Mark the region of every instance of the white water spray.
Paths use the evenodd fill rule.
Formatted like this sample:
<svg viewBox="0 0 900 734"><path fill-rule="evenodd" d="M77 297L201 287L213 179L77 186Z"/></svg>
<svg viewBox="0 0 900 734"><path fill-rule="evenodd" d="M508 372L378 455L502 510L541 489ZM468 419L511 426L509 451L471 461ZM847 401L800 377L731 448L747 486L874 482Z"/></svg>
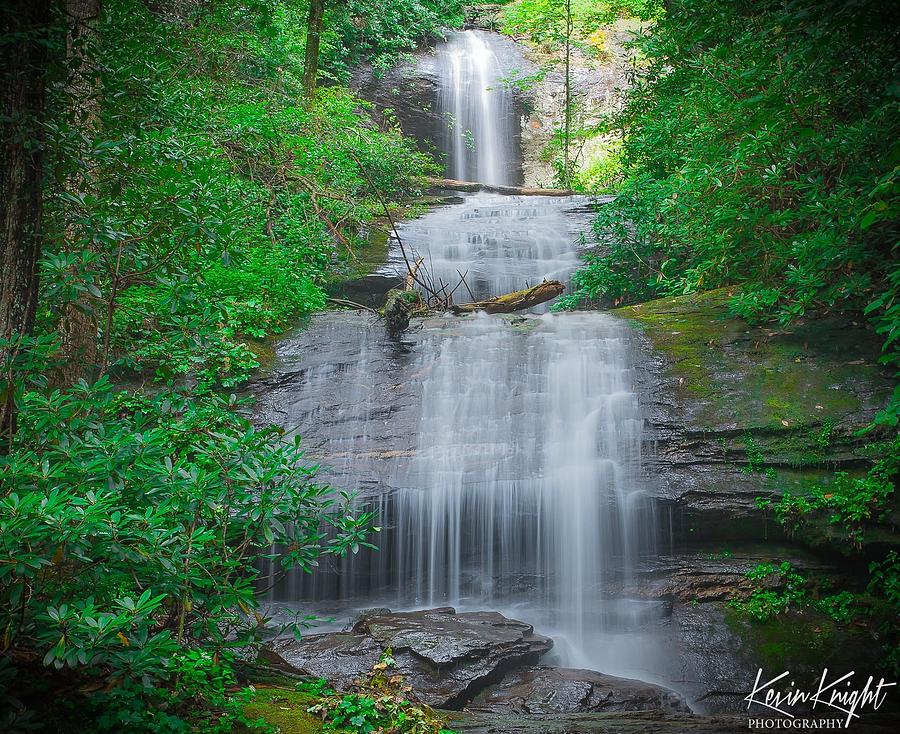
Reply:
<svg viewBox="0 0 900 734"><path fill-rule="evenodd" d="M488 40L488 35L477 30L449 34L447 43L439 49L436 60L441 84L438 102L440 112L447 129L443 146L447 155L448 176L455 179L475 181L496 185L513 183L514 141L516 137L508 123L513 115L511 93L504 82L501 65Z"/></svg>

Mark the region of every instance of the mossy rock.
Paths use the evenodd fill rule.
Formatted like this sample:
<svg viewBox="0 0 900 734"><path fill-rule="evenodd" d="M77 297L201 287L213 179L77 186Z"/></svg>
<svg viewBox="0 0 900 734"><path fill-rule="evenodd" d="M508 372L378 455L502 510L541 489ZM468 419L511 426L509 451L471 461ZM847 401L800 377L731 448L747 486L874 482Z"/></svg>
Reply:
<svg viewBox="0 0 900 734"><path fill-rule="evenodd" d="M868 631L836 623L825 615L808 610L788 612L764 623L755 622L730 609L725 618L729 627L747 643L747 654L750 661L768 671L790 670L797 676L809 675L814 678L821 673L823 666L835 669L879 670L879 646Z"/></svg>
<svg viewBox="0 0 900 734"><path fill-rule="evenodd" d="M307 712L308 708L317 702L316 697L310 693L293 691L280 688L258 688L244 707L245 715L251 719L261 718L268 724L276 728L282 734L317 734L324 731L323 722L313 715Z"/></svg>
<svg viewBox="0 0 900 734"><path fill-rule="evenodd" d="M790 327L752 327L728 313L734 290L721 289L705 293L658 300L618 309L614 312L632 322L664 357L670 369L672 387L680 401L691 407L691 429L727 436L728 448L739 451L748 433L761 443L768 464L800 468L850 460L853 456L834 456L863 443L851 435L867 423L886 403L895 383L879 367L879 341L870 328L847 317L832 316L809 320Z"/></svg>
<svg viewBox="0 0 900 734"><path fill-rule="evenodd" d="M417 290L392 289L388 293L386 302L383 311L386 327L389 334L396 336L400 334L408 328L413 313L424 306L421 295Z"/></svg>

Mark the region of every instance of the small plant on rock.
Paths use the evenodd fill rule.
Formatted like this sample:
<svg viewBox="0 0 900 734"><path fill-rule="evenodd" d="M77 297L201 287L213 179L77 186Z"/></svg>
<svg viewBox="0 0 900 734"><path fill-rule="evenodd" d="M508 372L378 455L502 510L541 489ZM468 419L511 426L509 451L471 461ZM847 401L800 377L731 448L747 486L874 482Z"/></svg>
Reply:
<svg viewBox="0 0 900 734"><path fill-rule="evenodd" d="M327 731L350 731L359 734L453 734L431 708L411 700L411 688L404 684L403 676L391 673L390 669L396 665L389 649L374 666L366 678L356 683L349 693L328 695L307 710L322 717Z"/></svg>

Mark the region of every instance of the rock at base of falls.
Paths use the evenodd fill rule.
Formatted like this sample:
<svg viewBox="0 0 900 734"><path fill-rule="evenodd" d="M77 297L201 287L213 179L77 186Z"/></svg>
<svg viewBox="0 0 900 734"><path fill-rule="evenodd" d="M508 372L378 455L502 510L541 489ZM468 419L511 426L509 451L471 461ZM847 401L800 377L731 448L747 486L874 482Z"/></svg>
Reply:
<svg viewBox="0 0 900 734"><path fill-rule="evenodd" d="M562 714L566 713L646 711L689 712L689 708L682 697L671 690L641 681L610 676L593 671L543 666L535 666L514 671L500 682L485 689L472 704L473 710L528 714Z"/></svg>
<svg viewBox="0 0 900 734"><path fill-rule="evenodd" d="M272 643L272 649L291 666L306 673L325 678L339 690L346 689L354 680L366 675L385 649L391 648L397 669L421 700L430 705L445 708L459 708L486 685L500 679L504 673L518 666L534 663L553 646L552 640L534 633L532 625L507 618L497 612L469 612L457 614L453 608L446 607L415 612L378 614L365 617L356 623L351 632L304 636L301 641L286 637Z"/></svg>
<svg viewBox="0 0 900 734"><path fill-rule="evenodd" d="M689 712L689 707L677 693L655 685L591 671L537 665L538 659L552 648L552 639L535 634L532 626L492 611L457 613L452 607L446 607L420 611L392 613L381 609L358 620L350 631L304 636L299 642L292 637L273 641L271 649L286 665L307 674L327 679L337 690L347 690L356 681L366 676L385 650L391 649L396 668L421 701L438 708L457 709L470 705L474 710L502 713L541 714L642 711Z"/></svg>

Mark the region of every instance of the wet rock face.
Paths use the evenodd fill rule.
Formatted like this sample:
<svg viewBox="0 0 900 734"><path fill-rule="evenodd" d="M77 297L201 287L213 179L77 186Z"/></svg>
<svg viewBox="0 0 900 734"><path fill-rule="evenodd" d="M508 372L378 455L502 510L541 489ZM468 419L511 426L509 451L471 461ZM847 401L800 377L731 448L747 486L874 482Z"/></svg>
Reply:
<svg viewBox="0 0 900 734"><path fill-rule="evenodd" d="M280 638L270 643L270 650L280 657L284 662L276 667L283 668L287 666L299 672L326 679L338 689L344 689L355 679L365 676L378 661L383 651L373 639L361 635L341 632L325 634L304 636L300 642L292 638ZM270 656L270 663L274 662L274 656Z"/></svg>
<svg viewBox="0 0 900 734"><path fill-rule="evenodd" d="M698 552L685 548L678 554L644 559L628 585L610 584L609 592L629 598L668 600L670 605L677 602L691 603L725 601L745 598L758 586L775 589L781 587L778 575L753 582L745 575L758 564L771 561L774 554L788 551L794 554L791 565L805 574L835 580L840 570L834 565L808 557L799 550L759 543L734 546L723 553Z"/></svg>
<svg viewBox="0 0 900 734"><path fill-rule="evenodd" d="M285 638L272 643L273 650L292 666L309 674L326 678L338 689L346 689L356 679L365 675L378 660L384 650L391 649L399 673L426 704L446 708L459 708L484 686L518 666L534 662L552 648L552 640L535 634L531 625L507 618L497 612L470 612L457 614L451 607L416 612L375 614L358 621L351 632L308 636L299 641Z"/></svg>
<svg viewBox="0 0 900 734"><path fill-rule="evenodd" d="M373 105L376 118L383 122L397 121L405 135L415 140L420 150L431 155L439 162L443 162L446 151L440 151L438 141L443 141L455 122L440 111L441 82L437 59L442 42L437 39L432 47L422 49L410 55L408 59L383 72L378 72L367 66L357 67L350 85L356 94ZM507 37L497 34L491 37L491 51L496 55L505 84L510 84L513 119L523 119L527 95L513 84L514 80L523 79L538 72L538 67L524 56L522 47ZM517 127L513 133L516 152L511 163L509 184L522 184L521 134ZM468 24L473 28L479 24Z"/></svg>
<svg viewBox="0 0 900 734"><path fill-rule="evenodd" d="M398 64L383 74L376 74L370 67L362 66L357 69L351 82L352 91L373 104L376 114L386 119L386 111L391 110L391 114L399 123L404 134L416 140L423 151L435 154L434 141L439 139L446 124L436 110L439 90L439 81L431 52L424 51L417 54L410 60Z"/></svg>
<svg viewBox="0 0 900 734"><path fill-rule="evenodd" d="M250 389L260 397L256 407L256 419L262 424L275 423L294 430L302 437L306 457L310 464L321 464L320 479L336 487L356 489L363 498L390 491L393 466L396 457L410 455L415 447L419 395L406 376L412 360L407 342L389 337L382 324L371 314L360 312L329 312L311 317L309 328L301 328L279 340L276 366L273 371L256 379Z"/></svg>
<svg viewBox="0 0 900 734"><path fill-rule="evenodd" d="M476 700L471 708L505 713L512 712L527 714L558 714L608 711L613 712L653 710L672 712L689 712L689 707L679 695L665 688L634 680L605 675L594 671L543 666L537 666L517 671L504 678L502 682L486 689Z"/></svg>
<svg viewBox="0 0 900 734"><path fill-rule="evenodd" d="M785 328L752 327L728 314L732 292L725 289L700 295L662 299L615 311L633 322L646 347L637 363L636 379L645 413L648 448L645 469L657 497L672 503L671 526L678 541L780 539L780 527L757 508L757 497L770 498L786 490L801 494L806 486L838 471L865 467L864 440L855 435L884 405L894 385L878 367L878 339L864 325L840 318L823 318Z"/></svg>

